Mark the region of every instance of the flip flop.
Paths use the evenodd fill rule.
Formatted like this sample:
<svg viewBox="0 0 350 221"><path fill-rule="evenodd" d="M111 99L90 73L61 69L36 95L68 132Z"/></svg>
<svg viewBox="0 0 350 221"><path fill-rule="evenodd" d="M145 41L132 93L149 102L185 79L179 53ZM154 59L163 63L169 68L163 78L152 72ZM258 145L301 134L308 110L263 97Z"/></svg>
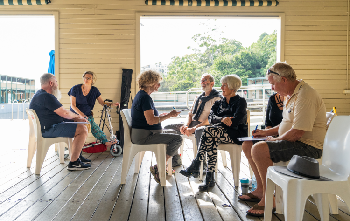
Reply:
<svg viewBox="0 0 350 221"><path fill-rule="evenodd" d="M155 181L160 184L159 172L158 171L157 165L152 166L150 168L150 172L151 172L153 176Z"/></svg>
<svg viewBox="0 0 350 221"><path fill-rule="evenodd" d="M255 217L264 217L264 212L262 213L254 213L246 211L248 212L246 212L248 216L249 215ZM256 210L260 210L264 211L265 210L265 206L260 206L257 204L256 204L251 208L256 211ZM276 210L276 208L273 208L272 212L275 212Z"/></svg>
<svg viewBox="0 0 350 221"><path fill-rule="evenodd" d="M248 194L238 196L238 199L243 201L254 202L260 202L261 199L251 193L246 193ZM240 197L242 196L246 196L250 197L248 199L242 198Z"/></svg>

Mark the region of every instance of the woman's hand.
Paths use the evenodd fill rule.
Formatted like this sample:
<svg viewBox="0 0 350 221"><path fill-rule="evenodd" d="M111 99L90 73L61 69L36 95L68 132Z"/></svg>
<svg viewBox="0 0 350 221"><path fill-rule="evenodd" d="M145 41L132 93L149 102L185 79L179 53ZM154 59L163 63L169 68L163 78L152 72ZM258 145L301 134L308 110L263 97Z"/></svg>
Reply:
<svg viewBox="0 0 350 221"><path fill-rule="evenodd" d="M222 118L221 122L228 126L231 126L232 124L231 118L229 117L226 117Z"/></svg>
<svg viewBox="0 0 350 221"><path fill-rule="evenodd" d="M182 112L180 111L172 110L169 114L168 112L168 116L171 117L176 117Z"/></svg>
<svg viewBox="0 0 350 221"><path fill-rule="evenodd" d="M168 114L166 113L162 113L158 115L161 117L166 116Z"/></svg>
<svg viewBox="0 0 350 221"><path fill-rule="evenodd" d="M116 102L116 103L111 104L114 106L119 106L120 108L120 103Z"/></svg>

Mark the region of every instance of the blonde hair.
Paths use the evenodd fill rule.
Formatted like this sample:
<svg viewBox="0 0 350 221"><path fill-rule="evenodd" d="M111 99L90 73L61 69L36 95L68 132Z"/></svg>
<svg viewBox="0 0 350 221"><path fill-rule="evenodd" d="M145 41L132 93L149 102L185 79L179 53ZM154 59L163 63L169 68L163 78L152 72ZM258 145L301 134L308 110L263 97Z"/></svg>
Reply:
<svg viewBox="0 0 350 221"><path fill-rule="evenodd" d="M228 87L230 90L234 90L236 93L241 86L242 86L242 82L239 76L234 74L232 75L227 75L222 77L220 81L223 85L223 83L227 83Z"/></svg>
<svg viewBox="0 0 350 221"><path fill-rule="evenodd" d="M97 79L96 74L94 72L90 71L86 71L86 73L85 71L82 77L84 78L86 74L88 74L92 75L92 85L96 83Z"/></svg>
<svg viewBox="0 0 350 221"><path fill-rule="evenodd" d="M160 73L154 70L148 70L146 71L145 71L139 75L138 80L139 88L141 89L145 89L148 87L152 86L157 83L160 83L162 79L162 77Z"/></svg>

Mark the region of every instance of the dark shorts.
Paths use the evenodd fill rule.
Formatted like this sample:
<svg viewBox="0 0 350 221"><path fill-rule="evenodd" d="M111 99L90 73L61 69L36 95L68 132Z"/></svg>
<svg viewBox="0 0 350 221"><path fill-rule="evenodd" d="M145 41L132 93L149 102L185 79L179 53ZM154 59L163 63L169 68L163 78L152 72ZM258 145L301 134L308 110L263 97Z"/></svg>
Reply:
<svg viewBox="0 0 350 221"><path fill-rule="evenodd" d="M73 124L67 123L62 122L62 123L52 125L51 128L42 133L42 136L45 138L49 138L64 137L73 138L75 134L77 126L77 124Z"/></svg>
<svg viewBox="0 0 350 221"><path fill-rule="evenodd" d="M267 146L268 144L271 160L275 163L277 163L282 161L285 162L290 160L294 155L305 156L313 158L318 159L322 157L322 150L306 144L299 141L293 142L283 140L280 140L276 141L266 141Z"/></svg>

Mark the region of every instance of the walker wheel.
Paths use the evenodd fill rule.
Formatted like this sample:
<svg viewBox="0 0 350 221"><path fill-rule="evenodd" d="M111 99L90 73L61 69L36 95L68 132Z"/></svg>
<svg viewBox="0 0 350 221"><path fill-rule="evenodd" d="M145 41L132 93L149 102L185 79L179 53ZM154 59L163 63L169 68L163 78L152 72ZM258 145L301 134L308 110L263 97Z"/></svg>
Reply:
<svg viewBox="0 0 350 221"><path fill-rule="evenodd" d="M111 155L115 157L120 156L122 152L122 150L121 146L115 144L111 146L110 151Z"/></svg>

